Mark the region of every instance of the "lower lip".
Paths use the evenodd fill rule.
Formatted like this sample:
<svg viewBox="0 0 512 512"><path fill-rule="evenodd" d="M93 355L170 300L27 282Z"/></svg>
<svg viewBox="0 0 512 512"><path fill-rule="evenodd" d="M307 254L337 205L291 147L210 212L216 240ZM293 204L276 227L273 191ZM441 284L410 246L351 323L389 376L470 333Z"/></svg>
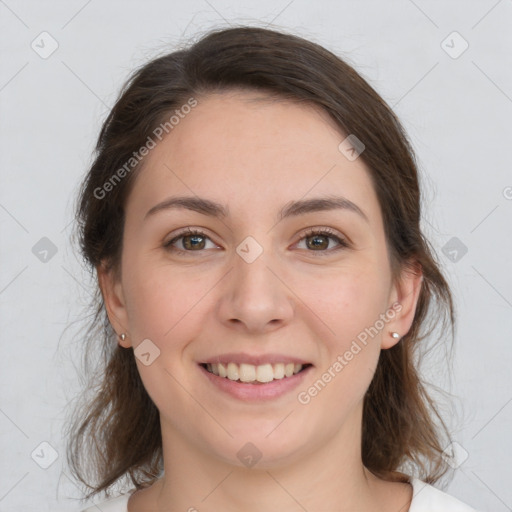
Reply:
<svg viewBox="0 0 512 512"><path fill-rule="evenodd" d="M286 377L266 383L261 383L255 384L233 381L226 377L221 377L209 372L199 364L198 367L209 380L213 384L219 389L224 392L235 398L246 401L258 401L274 399L279 397L289 392L298 386L314 366L309 366L300 372L290 377Z"/></svg>

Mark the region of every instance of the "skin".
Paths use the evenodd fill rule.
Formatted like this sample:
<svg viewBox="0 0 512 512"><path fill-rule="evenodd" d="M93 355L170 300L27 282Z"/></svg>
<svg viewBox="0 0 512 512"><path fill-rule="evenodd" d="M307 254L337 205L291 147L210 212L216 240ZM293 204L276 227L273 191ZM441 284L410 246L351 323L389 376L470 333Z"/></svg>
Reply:
<svg viewBox="0 0 512 512"><path fill-rule="evenodd" d="M413 491L409 484L386 482L374 476L361 463L362 402L375 370L380 353L398 343L389 333L406 334L411 327L421 284L421 274L403 274L397 283L392 280L380 208L367 168L360 157L350 162L337 148L345 137L321 109L282 100L276 101L250 91L230 91L198 98L199 103L150 153L127 201L121 278L117 281L99 266L98 274L109 318L117 333L128 333L122 346L135 348L146 338L156 345L161 353L148 367L135 358L144 385L160 412L165 475L151 487L133 494L128 504L129 512L201 510L208 511L316 510L346 512L358 510L386 512L408 511ZM196 363L225 352L269 353L277 352L301 357L315 365L302 386L276 399L262 403L249 403L224 395L202 375ZM308 389L348 349L358 334L371 325L396 302L402 305L400 312L306 405L297 402L297 393ZM324 196L335 193L350 199L366 214L368 221L348 209L314 212L276 222L277 212L289 201ZM172 195L201 196L228 206L230 216L221 220L185 209L164 210L144 220L147 210ZM183 245L187 239L178 239L173 246L189 252L181 256L163 246L188 226L207 233L200 250ZM319 250L303 234L310 227L329 228L351 245L336 252L337 240L321 238ZM250 234L264 250L250 265L236 253L237 246ZM250 469L244 466L236 454L249 441L263 454L259 462Z"/></svg>

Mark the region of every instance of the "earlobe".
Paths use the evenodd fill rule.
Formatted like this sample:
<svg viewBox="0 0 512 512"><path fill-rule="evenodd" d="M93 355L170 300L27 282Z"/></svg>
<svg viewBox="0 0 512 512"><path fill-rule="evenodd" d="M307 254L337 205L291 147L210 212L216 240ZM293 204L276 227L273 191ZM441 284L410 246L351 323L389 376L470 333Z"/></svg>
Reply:
<svg viewBox="0 0 512 512"><path fill-rule="evenodd" d="M418 263L413 269L408 268L404 270L398 282L393 286L391 297L394 301L392 306L395 311L395 316L388 324L382 339L381 348L386 349L390 348L397 344L409 331L412 325L416 311L416 309L422 286L423 276L421 267ZM399 305L399 309L395 307L395 303Z"/></svg>
<svg viewBox="0 0 512 512"><path fill-rule="evenodd" d="M383 334L383 338L381 344L381 349L388 349L399 343L402 337L399 332L391 331L385 331L387 332Z"/></svg>
<svg viewBox="0 0 512 512"><path fill-rule="evenodd" d="M110 323L115 332L119 335L128 332L128 321L122 284L120 280L115 279L111 271L106 270L104 266L100 264L97 268L98 283L102 294L103 300ZM123 347L126 340L122 340L123 343L119 342Z"/></svg>

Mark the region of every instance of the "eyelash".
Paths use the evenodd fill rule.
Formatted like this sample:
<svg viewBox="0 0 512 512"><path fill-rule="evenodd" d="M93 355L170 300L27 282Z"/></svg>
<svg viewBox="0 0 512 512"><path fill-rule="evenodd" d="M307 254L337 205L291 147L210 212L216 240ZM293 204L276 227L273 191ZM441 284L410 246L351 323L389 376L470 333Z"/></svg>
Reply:
<svg viewBox="0 0 512 512"><path fill-rule="evenodd" d="M308 250L308 252L315 253L320 253L321 255L330 254L349 247L349 245L346 240L337 236L333 231L328 228L324 228L320 229L316 228L312 228L303 235L299 241L314 236L325 236L335 240L339 245L333 249L322 250L316 251L312 250ZM181 254L188 254L195 252L203 252L205 249L197 251L178 249L172 246L173 243L186 236L198 236L211 240L204 232L195 229L187 228L187 230L180 233L172 239L164 244L164 248L169 251Z"/></svg>

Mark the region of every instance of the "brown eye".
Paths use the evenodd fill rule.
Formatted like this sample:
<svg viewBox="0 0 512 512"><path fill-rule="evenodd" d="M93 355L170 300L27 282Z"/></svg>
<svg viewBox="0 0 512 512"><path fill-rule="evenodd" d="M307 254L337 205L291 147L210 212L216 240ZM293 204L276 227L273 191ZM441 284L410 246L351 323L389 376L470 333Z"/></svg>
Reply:
<svg viewBox="0 0 512 512"><path fill-rule="evenodd" d="M181 237L183 240L183 245L185 249L203 249L205 244L205 237L203 237L199 235L186 235Z"/></svg>
<svg viewBox="0 0 512 512"><path fill-rule="evenodd" d="M330 253L337 250L348 247L348 243L344 240L336 235L335 233L328 229L318 230L313 229L306 233L301 240L305 240L306 246L312 252ZM329 249L330 240L334 240L338 244L336 247Z"/></svg>
<svg viewBox="0 0 512 512"><path fill-rule="evenodd" d="M164 244L164 247L170 251L185 253L188 252L199 252L205 249L206 241L211 239L202 232L197 230L188 229ZM174 244L181 240L181 248L177 247L174 247Z"/></svg>
<svg viewBox="0 0 512 512"><path fill-rule="evenodd" d="M329 245L329 237L328 237L324 235L319 234L307 237L307 244L309 248L318 249L327 249Z"/></svg>
<svg viewBox="0 0 512 512"><path fill-rule="evenodd" d="M338 250L349 247L349 244L343 239L338 236L332 231L328 229L312 229L303 236L300 241L305 241L308 252L315 252L323 254L330 254ZM209 237L203 232L198 230L188 229L182 232L172 239L164 244L165 248L170 251L183 254L194 252L203 252L206 248L207 241L211 241ZM329 248L330 241L335 241L337 246ZM176 247L175 244L181 240L181 247Z"/></svg>

